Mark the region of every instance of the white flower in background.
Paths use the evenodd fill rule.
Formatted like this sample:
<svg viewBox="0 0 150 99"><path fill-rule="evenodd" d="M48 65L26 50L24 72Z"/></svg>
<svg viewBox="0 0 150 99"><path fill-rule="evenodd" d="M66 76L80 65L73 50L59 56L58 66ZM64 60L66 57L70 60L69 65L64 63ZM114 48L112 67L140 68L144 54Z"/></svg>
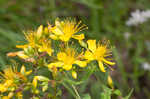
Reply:
<svg viewBox="0 0 150 99"><path fill-rule="evenodd" d="M143 11L137 10L136 11L131 13L131 17L129 19L126 23L126 25L130 26L134 26L145 22L146 21L150 18L150 10Z"/></svg>
<svg viewBox="0 0 150 99"><path fill-rule="evenodd" d="M150 10L146 10L148 11L143 11L142 14L144 17L148 19L149 17L150 19Z"/></svg>
<svg viewBox="0 0 150 99"><path fill-rule="evenodd" d="M145 71L146 70L150 71L150 64L148 62L144 62L143 64L142 62L142 67Z"/></svg>

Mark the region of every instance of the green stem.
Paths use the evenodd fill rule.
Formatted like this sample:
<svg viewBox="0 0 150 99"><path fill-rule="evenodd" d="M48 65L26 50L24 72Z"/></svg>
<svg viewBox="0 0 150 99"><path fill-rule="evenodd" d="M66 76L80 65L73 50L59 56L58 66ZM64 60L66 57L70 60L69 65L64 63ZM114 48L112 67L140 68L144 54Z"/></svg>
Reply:
<svg viewBox="0 0 150 99"><path fill-rule="evenodd" d="M74 90L76 94L76 99L81 99L81 98L77 90L73 84L72 87Z"/></svg>

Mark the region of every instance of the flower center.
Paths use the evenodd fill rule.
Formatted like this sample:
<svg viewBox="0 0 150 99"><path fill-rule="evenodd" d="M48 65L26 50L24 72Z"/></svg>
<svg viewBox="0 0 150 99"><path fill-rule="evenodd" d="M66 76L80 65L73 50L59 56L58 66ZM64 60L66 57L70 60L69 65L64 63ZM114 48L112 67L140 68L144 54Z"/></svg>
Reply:
<svg viewBox="0 0 150 99"><path fill-rule="evenodd" d="M106 48L102 46L101 46L97 48L94 53L94 58L98 60L102 60L102 59L104 56L106 52Z"/></svg>

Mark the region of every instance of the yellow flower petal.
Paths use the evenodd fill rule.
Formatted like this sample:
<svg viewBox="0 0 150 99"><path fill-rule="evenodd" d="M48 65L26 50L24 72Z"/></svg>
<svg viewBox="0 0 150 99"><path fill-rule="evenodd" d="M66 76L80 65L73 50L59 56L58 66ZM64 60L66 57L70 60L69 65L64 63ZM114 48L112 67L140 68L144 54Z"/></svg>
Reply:
<svg viewBox="0 0 150 99"><path fill-rule="evenodd" d="M41 46L38 50L40 52L44 52L45 50L45 48L44 50Z"/></svg>
<svg viewBox="0 0 150 99"><path fill-rule="evenodd" d="M69 41L69 40L71 37L71 35L63 35L59 36L60 39L65 42Z"/></svg>
<svg viewBox="0 0 150 99"><path fill-rule="evenodd" d="M23 95L22 92L17 92L17 95L15 95L19 98L17 99L23 99Z"/></svg>
<svg viewBox="0 0 150 99"><path fill-rule="evenodd" d="M0 84L0 92L2 92L2 93L6 91L8 89L2 84Z"/></svg>
<svg viewBox="0 0 150 99"><path fill-rule="evenodd" d="M82 61L76 60L75 63L76 64L80 66L80 67L84 67L88 64L87 63L86 61Z"/></svg>
<svg viewBox="0 0 150 99"><path fill-rule="evenodd" d="M11 99L7 96L3 96L2 99Z"/></svg>
<svg viewBox="0 0 150 99"><path fill-rule="evenodd" d="M79 44L83 47L87 49L87 42L86 44L83 40L79 40Z"/></svg>
<svg viewBox="0 0 150 99"><path fill-rule="evenodd" d="M36 77L38 81L49 81L49 79L47 77L43 76L34 76Z"/></svg>
<svg viewBox="0 0 150 99"><path fill-rule="evenodd" d="M72 38L79 40L83 40L84 38L84 34L79 34L81 35L73 35Z"/></svg>
<svg viewBox="0 0 150 99"><path fill-rule="evenodd" d="M84 55L85 59L90 60L94 60L93 54L89 51L86 51Z"/></svg>
<svg viewBox="0 0 150 99"><path fill-rule="evenodd" d="M24 75L26 71L26 69L24 65L21 67L20 73L21 71L21 75L22 73Z"/></svg>
<svg viewBox="0 0 150 99"><path fill-rule="evenodd" d="M98 61L99 67L102 72L106 72L103 64L101 61Z"/></svg>
<svg viewBox="0 0 150 99"><path fill-rule="evenodd" d="M61 62L54 62L56 63L52 63L48 64L48 68L50 69L54 67L63 67L61 66L65 64Z"/></svg>
<svg viewBox="0 0 150 99"><path fill-rule="evenodd" d="M115 66L115 63L110 61L107 61L107 60L103 58L103 62L104 62L108 64L113 66L114 64Z"/></svg>
<svg viewBox="0 0 150 99"><path fill-rule="evenodd" d="M23 51L19 51L18 53L17 51L17 56L23 59L26 59L30 57L26 55L25 55Z"/></svg>
<svg viewBox="0 0 150 99"><path fill-rule="evenodd" d="M96 49L96 40L89 40L87 41L88 45L88 47L93 53Z"/></svg>
<svg viewBox="0 0 150 99"><path fill-rule="evenodd" d="M59 38L55 35L51 34L50 35L49 37L54 40L57 40Z"/></svg>
<svg viewBox="0 0 150 99"><path fill-rule="evenodd" d="M6 54L8 55L6 56L10 57L14 57L17 56L17 52L10 52Z"/></svg>
<svg viewBox="0 0 150 99"><path fill-rule="evenodd" d="M51 28L52 33L54 33L56 35L63 35L63 33L60 29L59 27L55 26Z"/></svg>
<svg viewBox="0 0 150 99"><path fill-rule="evenodd" d="M9 98L12 98L14 94L13 92L10 92L8 95Z"/></svg>
<svg viewBox="0 0 150 99"><path fill-rule="evenodd" d="M5 87L8 87L12 85L13 81L11 80L6 80L4 84Z"/></svg>
<svg viewBox="0 0 150 99"><path fill-rule="evenodd" d="M32 73L32 70L30 70L26 72L25 73L26 76Z"/></svg>
<svg viewBox="0 0 150 99"><path fill-rule="evenodd" d="M38 40L42 35L43 31L43 25L40 25L37 30L37 36Z"/></svg>
<svg viewBox="0 0 150 99"><path fill-rule="evenodd" d="M28 47L30 45L26 44L24 45L16 45L16 48L20 48L23 49Z"/></svg>
<svg viewBox="0 0 150 99"><path fill-rule="evenodd" d="M59 52L57 55L57 59L61 61L65 60L67 56L66 53L62 52Z"/></svg>
<svg viewBox="0 0 150 99"><path fill-rule="evenodd" d="M63 68L64 69L68 71L72 69L72 65L64 65Z"/></svg>
<svg viewBox="0 0 150 99"><path fill-rule="evenodd" d="M32 83L35 89L37 86L37 82L38 78L35 76L32 82Z"/></svg>
<svg viewBox="0 0 150 99"><path fill-rule="evenodd" d="M50 56L51 56L53 51L50 47L49 49L48 47L47 52L49 55Z"/></svg>
<svg viewBox="0 0 150 99"><path fill-rule="evenodd" d="M44 34L48 34L49 32L48 27L45 27L44 30Z"/></svg>

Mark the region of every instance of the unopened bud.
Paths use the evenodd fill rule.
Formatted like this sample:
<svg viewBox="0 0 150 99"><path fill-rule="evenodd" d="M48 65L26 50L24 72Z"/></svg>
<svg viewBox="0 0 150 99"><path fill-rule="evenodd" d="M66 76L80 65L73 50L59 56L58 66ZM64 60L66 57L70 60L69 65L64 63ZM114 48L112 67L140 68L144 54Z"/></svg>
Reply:
<svg viewBox="0 0 150 99"><path fill-rule="evenodd" d="M77 79L77 73L74 71L72 71L72 77L75 79Z"/></svg>

